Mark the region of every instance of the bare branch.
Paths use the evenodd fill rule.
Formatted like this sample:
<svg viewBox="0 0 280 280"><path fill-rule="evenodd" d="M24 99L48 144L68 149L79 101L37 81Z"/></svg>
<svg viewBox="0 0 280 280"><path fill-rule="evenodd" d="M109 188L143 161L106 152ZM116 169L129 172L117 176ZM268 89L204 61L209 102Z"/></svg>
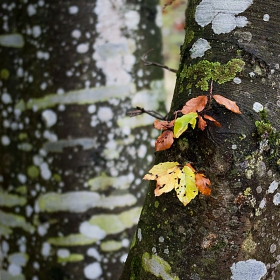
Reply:
<svg viewBox="0 0 280 280"><path fill-rule="evenodd" d="M152 49L150 49L150 50L146 52L146 53L142 55L141 59L144 63L145 66L155 66L166 69L172 72L177 73L177 70L175 69L169 68L169 67L155 62L151 62L147 60L146 59L147 55L152 51L154 50Z"/></svg>
<svg viewBox="0 0 280 280"><path fill-rule="evenodd" d="M145 113L151 116L160 120L165 120L166 117L161 115L159 112L152 110L144 110L146 109L139 107L135 107L137 108L134 108L128 111L127 114L128 116L133 117L140 115Z"/></svg>

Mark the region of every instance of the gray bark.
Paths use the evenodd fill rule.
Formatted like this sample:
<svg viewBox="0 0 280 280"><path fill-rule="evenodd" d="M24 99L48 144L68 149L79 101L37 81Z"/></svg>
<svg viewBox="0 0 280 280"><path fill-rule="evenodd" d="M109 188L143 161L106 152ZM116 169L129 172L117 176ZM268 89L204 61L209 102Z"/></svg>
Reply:
<svg viewBox="0 0 280 280"><path fill-rule="evenodd" d="M163 194L159 197L154 196L154 182L150 183L146 199L136 233L134 244L130 251L121 279L225 279L242 280L279 279L280 236L279 229L279 148L279 55L280 48L278 32L280 2L270 1L190 1L187 13L185 42L182 47L180 68L177 77L176 88L170 112L171 118L174 111L181 109L186 101L199 95L206 94L210 91L196 86L201 79L206 79L209 86L211 79L211 74L207 79L208 68L197 72L197 78L187 72L187 67L196 65L203 60L225 64L234 59L241 59L245 64L241 72L235 73L232 68L228 70L229 81L216 80L213 84L213 94L219 94L237 102L242 112L238 115L228 111L222 106L214 105L208 113L222 124L221 128L212 127L210 123L205 131L194 130L184 134L171 149L157 154L156 162L175 161L182 163L191 162L197 170L202 170L211 181L212 193L210 197L199 195L185 207L179 201L174 192Z"/></svg>
<svg viewBox="0 0 280 280"><path fill-rule="evenodd" d="M161 69L145 68L139 58L152 47L156 50L148 58L160 62L161 58L160 11L157 1L97 1L20 1L16 4L2 1L0 9L0 67L1 105L0 223L2 268L0 278L4 280L11 279L116 279L121 271L141 208L146 187L141 180L145 170L151 166L153 147L152 141L155 132L151 127L152 117L142 116L130 119L125 112L132 107L140 106L150 110L157 110L163 107L164 94Z"/></svg>

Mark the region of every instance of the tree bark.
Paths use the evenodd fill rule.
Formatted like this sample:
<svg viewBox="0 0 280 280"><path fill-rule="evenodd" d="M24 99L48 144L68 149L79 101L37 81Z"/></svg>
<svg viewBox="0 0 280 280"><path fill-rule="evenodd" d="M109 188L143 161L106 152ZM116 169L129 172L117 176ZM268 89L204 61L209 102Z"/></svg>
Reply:
<svg viewBox="0 0 280 280"><path fill-rule="evenodd" d="M205 131L189 130L178 139L169 150L156 153L156 162L177 161L182 164L189 162L198 170L202 171L211 181L212 193L210 197L199 195L185 207L177 198L174 191L162 194L159 198L154 196L155 182L150 183L146 199L132 246L121 279L228 279L239 280L280 279L279 260L280 254L279 211L280 195L278 187L279 181L279 81L280 45L278 33L280 3L273 1L242 1L195 0L190 2L186 15L186 36L181 51L181 59L174 96L170 112L170 117L191 98L209 94L210 84L213 80L213 94L218 94L237 102L242 114L235 114L215 103L207 113L222 123L222 128L215 127L209 123ZM232 62L244 61L243 71L235 71ZM214 73L214 62L220 62L219 70Z"/></svg>
<svg viewBox="0 0 280 280"><path fill-rule="evenodd" d="M126 117L127 110L137 106L150 110L162 110L165 98L163 87L163 74L161 69L145 68L140 59L143 54L154 47L154 51L149 56L150 60L161 62L160 10L157 1L123 1L98 0L94 1L20 1L16 4L3 1L0 8L1 142L0 193L1 274L0 279L116 279L120 274L143 202L146 186L141 180L145 170L151 166L153 148L152 140L156 131L149 125L154 119L145 115L134 118Z"/></svg>

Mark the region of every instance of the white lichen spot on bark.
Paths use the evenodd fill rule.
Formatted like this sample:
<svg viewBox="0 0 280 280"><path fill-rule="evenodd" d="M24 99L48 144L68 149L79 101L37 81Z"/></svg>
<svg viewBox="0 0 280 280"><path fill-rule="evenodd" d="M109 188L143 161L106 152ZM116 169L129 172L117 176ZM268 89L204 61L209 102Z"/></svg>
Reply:
<svg viewBox="0 0 280 280"><path fill-rule="evenodd" d="M74 213L81 213L86 211L91 208L95 208L98 207L107 209L111 209L115 207L121 207L130 206L135 204L137 200L135 196L129 193L120 195L102 196L96 192L82 191L78 191L74 192L69 192L61 194L53 192L46 193L39 196L38 201L39 210L44 212L48 212L67 211Z"/></svg>
<svg viewBox="0 0 280 280"><path fill-rule="evenodd" d="M264 14L263 19L263 21L267 22L268 20L269 22L270 16L268 14Z"/></svg>
<svg viewBox="0 0 280 280"><path fill-rule="evenodd" d="M133 53L135 49L131 50L131 46L137 44L130 42L134 40L126 38L122 33L122 30L126 27L133 30L137 28L140 17L135 14L139 12L134 11L121 14L123 3L118 1L113 3L108 0L97 0L94 11L97 16L97 20L96 29L99 35L93 46L94 50L93 58L96 62L97 67L101 69L106 78L106 85L119 85L128 83L132 81L131 73L130 73L135 62L135 57ZM128 19L133 16L135 17L129 24Z"/></svg>
<svg viewBox="0 0 280 280"><path fill-rule="evenodd" d="M87 279L96 279L101 276L103 272L101 266L99 262L95 262L88 265L84 268L84 275L86 278Z"/></svg>
<svg viewBox="0 0 280 280"><path fill-rule="evenodd" d="M17 33L13 33L15 34L10 34L0 35L0 46L7 47L17 48L21 48L23 47L25 43L24 39L22 35Z"/></svg>
<svg viewBox="0 0 280 280"><path fill-rule="evenodd" d="M210 49L211 49L211 47L208 41L202 38L199 38L192 46L191 50L190 48L191 58L203 57L206 51Z"/></svg>
<svg viewBox="0 0 280 280"><path fill-rule="evenodd" d="M263 106L261 103L257 102L256 101L253 105L253 110L258 113L258 112L262 111L264 107Z"/></svg>
<svg viewBox="0 0 280 280"><path fill-rule="evenodd" d="M273 202L275 206L276 204L276 206L280 204L280 193L276 193L273 198Z"/></svg>
<svg viewBox="0 0 280 280"><path fill-rule="evenodd" d="M145 270L151 273L157 277L161 277L164 280L180 280L179 277L173 274L172 271L171 267L168 262L167 262L162 258L159 256L155 255L151 255L147 252L143 254L142 259L142 264Z"/></svg>
<svg viewBox="0 0 280 280"><path fill-rule="evenodd" d="M139 241L143 240L142 239L142 233L141 228L138 228L137 235Z"/></svg>
<svg viewBox="0 0 280 280"><path fill-rule="evenodd" d="M56 124L57 120L57 116L55 112L53 110L47 109L42 112L42 118L44 122L47 127L50 127Z"/></svg>
<svg viewBox="0 0 280 280"><path fill-rule="evenodd" d="M203 27L211 23L212 21L212 28L214 33L218 34L225 33L229 33L237 27L243 27L247 25L247 18L243 16L238 17L237 15L245 11L253 2L253 0L230 0L226 1L222 0L202 0L197 7L195 15L195 19L198 24Z"/></svg>
<svg viewBox="0 0 280 280"><path fill-rule="evenodd" d="M260 280L262 276L266 275L267 270L265 265L263 262L255 260L256 259L250 259L246 261L240 261L236 263L234 263L231 267L232 277L231 275L231 280Z"/></svg>
<svg viewBox="0 0 280 280"><path fill-rule="evenodd" d="M135 85L131 83L125 84L106 87L96 87L70 91L63 94L57 94L55 93L47 95L41 98L35 98L31 99L26 102L21 100L16 104L15 109L23 111L29 109L33 109L35 105L37 110L41 110L47 108L53 107L57 105L66 104L64 105L73 104L91 104L99 102L106 101L112 98L123 98L131 96L135 91Z"/></svg>
<svg viewBox="0 0 280 280"><path fill-rule="evenodd" d="M279 184L277 180L276 182L275 180L269 185L269 189L268 187L267 193L274 193L277 189Z"/></svg>

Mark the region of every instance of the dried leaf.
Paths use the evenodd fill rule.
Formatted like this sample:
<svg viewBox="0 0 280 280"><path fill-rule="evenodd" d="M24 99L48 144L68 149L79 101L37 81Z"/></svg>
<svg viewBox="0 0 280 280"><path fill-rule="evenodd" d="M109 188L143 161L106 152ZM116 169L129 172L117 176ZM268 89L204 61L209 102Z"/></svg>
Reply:
<svg viewBox="0 0 280 280"><path fill-rule="evenodd" d="M209 120L213 122L215 126L216 125L217 127L221 127L221 124L216 120L212 117L208 115L203 115L203 118Z"/></svg>
<svg viewBox="0 0 280 280"><path fill-rule="evenodd" d="M212 185L209 179L205 177L205 175L201 173L197 173L195 176L195 182L197 187L199 191L200 192L204 195L209 196L211 194L211 190L208 186Z"/></svg>
<svg viewBox="0 0 280 280"><path fill-rule="evenodd" d="M206 121L200 116L198 116L198 128L203 131L205 129L207 125Z"/></svg>
<svg viewBox="0 0 280 280"><path fill-rule="evenodd" d="M191 112L201 112L205 107L207 103L208 99L208 97L204 95L194 98L190 99L183 107L181 111L183 114L187 114Z"/></svg>
<svg viewBox="0 0 280 280"><path fill-rule="evenodd" d="M241 113L238 106L237 107L236 102L232 101L231 100L224 97L220 95L213 95L213 97L216 101L218 103L221 105L223 105L229 110L230 110L235 113L240 114L241 114Z"/></svg>
<svg viewBox="0 0 280 280"><path fill-rule="evenodd" d="M185 132L188 128L189 123L192 127L194 129L196 124L198 115L194 112L191 112L175 120L174 131L174 136L175 138L179 138L181 134Z"/></svg>
<svg viewBox="0 0 280 280"><path fill-rule="evenodd" d="M185 206L198 194L198 190L195 183L195 174L191 167L190 167L186 165L186 166L183 167L183 173L178 176L180 180L178 185L175 188L176 193L178 198L184 205Z"/></svg>
<svg viewBox="0 0 280 280"><path fill-rule="evenodd" d="M155 143L155 147L156 151L161 151L169 149L172 145L174 141L174 135L172 131L170 130L165 130L157 139Z"/></svg>
<svg viewBox="0 0 280 280"><path fill-rule="evenodd" d="M157 118L154 122L154 127L159 130L162 130L171 129L175 126L174 125L175 120L169 121L159 121Z"/></svg>

